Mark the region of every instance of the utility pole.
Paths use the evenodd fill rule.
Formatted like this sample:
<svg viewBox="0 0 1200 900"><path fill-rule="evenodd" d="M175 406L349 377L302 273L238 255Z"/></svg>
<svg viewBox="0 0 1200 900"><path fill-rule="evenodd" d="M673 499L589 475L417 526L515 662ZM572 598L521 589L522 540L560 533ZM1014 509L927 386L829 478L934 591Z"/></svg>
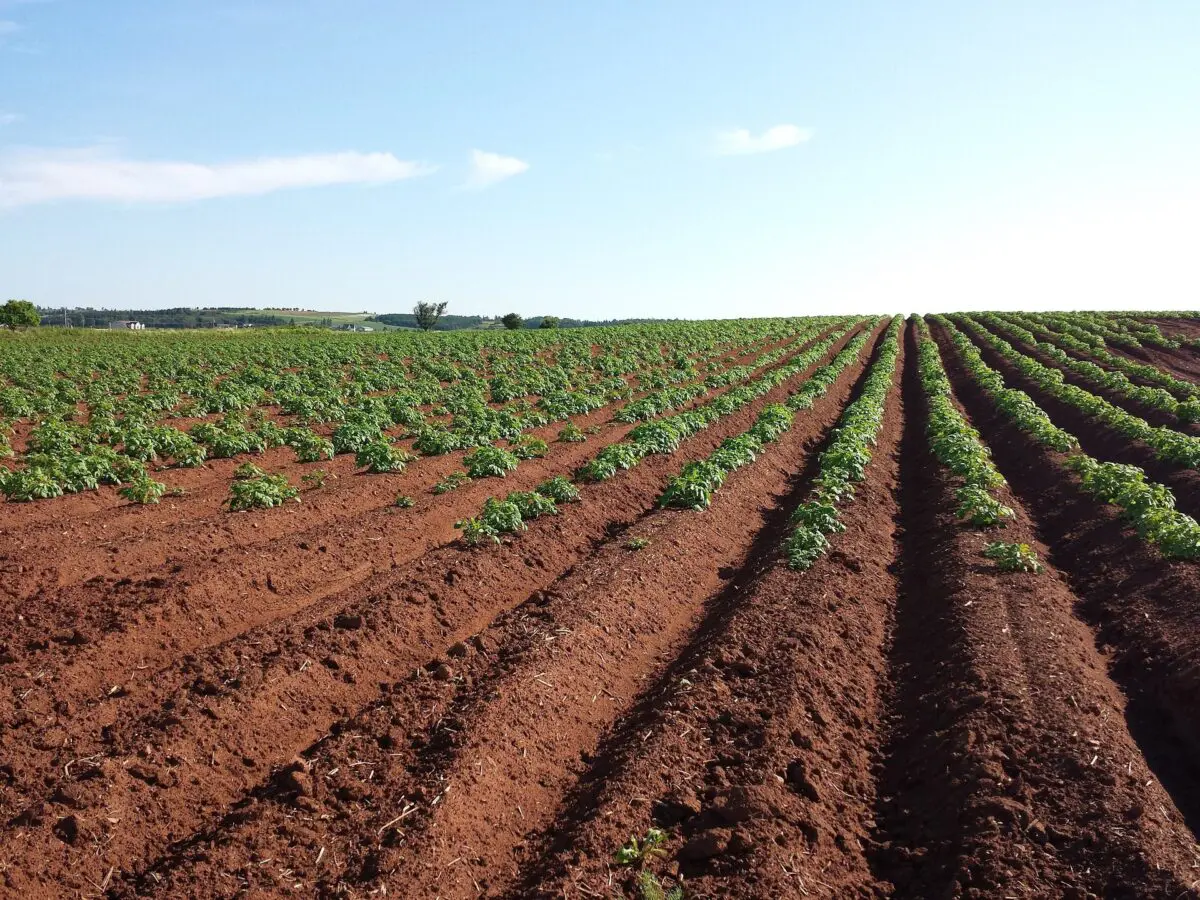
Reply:
<svg viewBox="0 0 1200 900"><path fill-rule="evenodd" d="M65 305L62 309L63 319L63 324L64 328L69 328L70 326Z"/></svg>

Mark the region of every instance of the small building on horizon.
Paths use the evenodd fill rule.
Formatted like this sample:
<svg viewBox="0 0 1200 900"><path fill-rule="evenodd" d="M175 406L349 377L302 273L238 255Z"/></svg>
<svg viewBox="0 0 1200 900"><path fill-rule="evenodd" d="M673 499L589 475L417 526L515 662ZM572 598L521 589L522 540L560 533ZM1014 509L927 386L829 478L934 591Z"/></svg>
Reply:
<svg viewBox="0 0 1200 900"><path fill-rule="evenodd" d="M116 320L109 322L108 327L111 329L136 330L145 330L145 324L134 320Z"/></svg>

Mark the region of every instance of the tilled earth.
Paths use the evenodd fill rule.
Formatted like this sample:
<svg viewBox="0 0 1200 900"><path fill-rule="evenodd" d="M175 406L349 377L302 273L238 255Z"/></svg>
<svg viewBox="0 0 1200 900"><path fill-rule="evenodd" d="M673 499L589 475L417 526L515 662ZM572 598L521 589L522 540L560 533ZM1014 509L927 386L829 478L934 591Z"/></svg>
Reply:
<svg viewBox="0 0 1200 900"><path fill-rule="evenodd" d="M427 489L462 462L456 455L421 459L400 476L343 475L297 507L232 515L216 509L231 462L192 473L194 491L157 509L131 508L107 492L25 507L0 504L0 605L10 627L0 652L0 894L17 897L651 897L682 885L685 897L1195 897L1200 876L1200 579L1195 563L1165 562L1080 488L1060 456L1040 448L996 414L935 326L957 400L1011 485L1002 498L1016 513L1004 539L1031 544L1046 567L1040 575L1002 574L979 555L985 538L958 523L952 482L930 453L910 331L873 457L830 553L805 573L790 571L779 549L840 413L857 395L883 330L877 327L865 354L754 463L733 473L703 513L656 507L665 478L750 426L763 406L787 398L811 368L664 454L583 491L583 499L497 547L465 549L453 525L501 488L488 479L436 498ZM1134 463L1173 488L1184 512L1200 512L1194 472L1174 470L1040 394L988 351L983 356L1102 459ZM598 430L585 444L560 444L504 479L502 490L521 490L574 468L629 430L603 409L575 421ZM1140 357L1185 379L1200 373L1200 358L1185 349ZM616 850L661 828L665 841L631 866L617 863ZM408 511L389 507L398 491L421 499Z"/></svg>

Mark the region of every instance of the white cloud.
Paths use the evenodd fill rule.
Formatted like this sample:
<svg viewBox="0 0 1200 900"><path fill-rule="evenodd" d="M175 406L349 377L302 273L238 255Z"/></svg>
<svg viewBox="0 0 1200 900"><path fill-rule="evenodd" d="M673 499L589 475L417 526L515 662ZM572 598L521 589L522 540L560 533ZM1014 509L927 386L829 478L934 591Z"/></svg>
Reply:
<svg viewBox="0 0 1200 900"><path fill-rule="evenodd" d="M812 129L805 129L789 124L781 124L768 129L758 136L753 136L748 129L739 129L718 133L716 143L716 154L721 155L740 155L770 152L794 146L809 140L813 134Z"/></svg>
<svg viewBox="0 0 1200 900"><path fill-rule="evenodd" d="M9 20L0 20L0 37L2 37L16 33L20 30L20 26L16 22Z"/></svg>
<svg viewBox="0 0 1200 900"><path fill-rule="evenodd" d="M467 180L463 187L471 189L482 189L528 170L530 164L517 158L473 149L471 155L471 169Z"/></svg>
<svg viewBox="0 0 1200 900"><path fill-rule="evenodd" d="M21 118L20 114L10 113L4 113L0 112L0 127L2 127L13 124L20 120Z"/></svg>
<svg viewBox="0 0 1200 900"><path fill-rule="evenodd" d="M29 150L0 157L0 208L66 200L102 200L136 203L169 203L225 197L261 195L279 190L340 184L381 184L429 174L435 167L398 159L390 153L347 152L286 157L271 157L219 164L130 160L114 155L104 147L67 150Z"/></svg>

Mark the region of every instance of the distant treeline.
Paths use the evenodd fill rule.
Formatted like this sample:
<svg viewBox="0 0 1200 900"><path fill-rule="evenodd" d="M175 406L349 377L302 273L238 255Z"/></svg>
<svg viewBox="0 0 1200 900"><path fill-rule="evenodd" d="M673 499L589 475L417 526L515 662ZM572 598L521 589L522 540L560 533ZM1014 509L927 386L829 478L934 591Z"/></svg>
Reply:
<svg viewBox="0 0 1200 900"><path fill-rule="evenodd" d="M74 327L107 327L111 322L134 320L142 323L148 328L176 329L250 325L259 327L297 325L333 327L336 323L334 319L317 317L309 313L293 316L286 310L247 310L243 308L176 308L152 310L113 310L88 308L66 308L65 313L66 323ZM436 330L443 331L501 327L498 320L477 316L447 315L441 317ZM368 315L362 322L416 329L415 317L409 313ZM561 317L559 327L566 328L666 321L659 319L582 320ZM42 326L64 325L64 310L38 307ZM524 320L524 328L539 328L543 316L533 316Z"/></svg>
<svg viewBox="0 0 1200 900"><path fill-rule="evenodd" d="M435 330L453 330L503 327L499 324L499 317L489 318L478 316L462 316L446 314L439 321ZM416 328L415 316L407 313L381 314L368 317L366 321L374 321L389 325L406 328ZM580 320L569 318L560 318L558 326L564 328L593 326L605 324L617 324L617 320L603 322L591 320ZM524 319L523 328L539 328L542 322L543 316L535 316ZM634 320L621 320L629 322Z"/></svg>
<svg viewBox="0 0 1200 900"><path fill-rule="evenodd" d="M143 323L147 328L165 328L172 329L213 327L227 325L275 326L293 324L320 325L320 320L308 318L293 318L284 313L262 311L180 308L152 310L116 310L85 308L68 308L65 312L67 323L74 327L107 327L110 322L133 320ZM64 325L64 310L38 307L42 325Z"/></svg>

